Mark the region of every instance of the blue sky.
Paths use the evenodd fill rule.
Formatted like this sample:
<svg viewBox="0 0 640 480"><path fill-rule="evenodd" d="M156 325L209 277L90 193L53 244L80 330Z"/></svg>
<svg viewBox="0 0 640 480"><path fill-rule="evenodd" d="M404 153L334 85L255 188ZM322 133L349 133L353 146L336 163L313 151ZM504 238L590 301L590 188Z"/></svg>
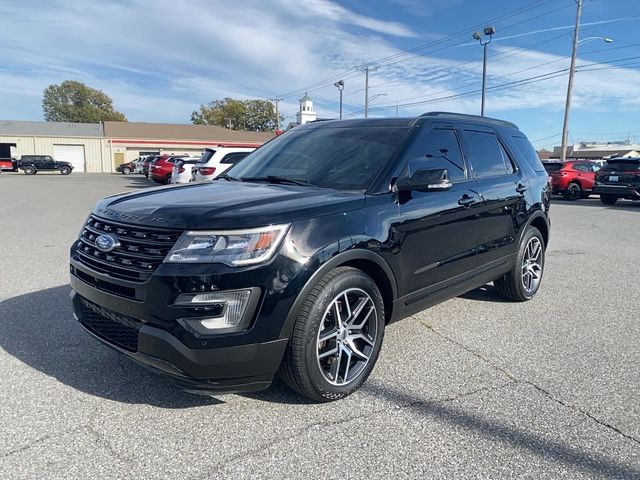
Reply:
<svg viewBox="0 0 640 480"><path fill-rule="evenodd" d="M370 75L370 116L414 115L434 109L479 114L483 49L470 36L484 25L494 25L497 31L489 48L487 115L515 121L539 148L559 145L576 6L575 0L393 0L383 1L277 0L267 1L168 0L68 1L3 0L0 4L0 17L4 19L0 56L0 119L40 120L42 92L46 86L72 78L109 93L116 107L132 121L189 123L190 113L203 103L228 96L241 99L283 97L280 110L292 121L300 98L308 91L321 118L338 116L338 94L333 82L344 79L344 115L361 116L364 102L364 76L355 69L367 63L378 67ZM580 38L608 36L615 41L608 44L597 38L580 43L570 126L572 140L640 140L640 41L636 33L640 15L640 3L636 0L585 0Z"/></svg>

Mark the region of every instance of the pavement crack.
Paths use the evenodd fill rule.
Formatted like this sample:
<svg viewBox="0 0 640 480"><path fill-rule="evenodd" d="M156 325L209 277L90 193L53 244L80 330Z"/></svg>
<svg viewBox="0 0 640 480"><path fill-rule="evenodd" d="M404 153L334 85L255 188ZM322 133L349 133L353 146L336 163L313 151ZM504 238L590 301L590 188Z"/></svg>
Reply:
<svg viewBox="0 0 640 480"><path fill-rule="evenodd" d="M519 381L511 372L494 362L489 358L459 342L451 338L434 328L433 326L423 322L418 322L433 333L446 341L455 345L478 358L507 377L511 381Z"/></svg>
<svg viewBox="0 0 640 480"><path fill-rule="evenodd" d="M349 423L357 420L369 418L388 411L394 409L398 411L420 405L425 405L455 401L470 396L486 391L504 388L513 384L515 382L510 381L500 385L483 387L468 391L449 397L428 399L411 402L407 402L399 403L390 407L387 406L364 413L332 421L321 421L312 423L290 435L283 437L271 442L266 442L252 449L241 452L219 463L203 476L197 478L216 478L219 473L225 468L235 463L240 460L246 461L250 458L288 441L297 439L303 436L309 432L320 427L330 427ZM375 395L375 389L384 389L384 386L376 386L375 382L371 382L367 388L372 390L370 393Z"/></svg>
<svg viewBox="0 0 640 480"><path fill-rule="evenodd" d="M47 435L38 438L32 441L27 444L4 453L0 455L1 459L7 458L15 454L23 452L32 448L39 444L43 443L50 439L62 436L70 433L74 433L82 430L85 426L81 426L72 429L68 429L58 433L54 434Z"/></svg>
<svg viewBox="0 0 640 480"><path fill-rule="evenodd" d="M640 445L640 440L635 437L624 432L615 426L604 421L587 411L577 406L564 401L542 387L528 380L523 380L523 382L528 384L535 388L539 392L551 400L563 406L581 414L587 417L598 424L610 430L639 445Z"/></svg>
<svg viewBox="0 0 640 480"><path fill-rule="evenodd" d="M83 427L95 438L98 443L110 453L113 457L126 463L130 464L135 462L135 460L126 456L121 454L109 441L105 436L105 435L98 431L90 421L89 423Z"/></svg>
<svg viewBox="0 0 640 480"><path fill-rule="evenodd" d="M451 338L439 331L431 325L423 322L418 322L423 326L444 340L455 345L478 358L506 376L513 382L518 383L525 383L533 387L538 391L553 401L561 405L585 416L602 426L615 432L625 438L635 443L640 444L640 439L626 433L615 426L601 420L586 410L564 401L554 395L544 388L527 379L520 379L503 367L492 361L492 360L462 343Z"/></svg>

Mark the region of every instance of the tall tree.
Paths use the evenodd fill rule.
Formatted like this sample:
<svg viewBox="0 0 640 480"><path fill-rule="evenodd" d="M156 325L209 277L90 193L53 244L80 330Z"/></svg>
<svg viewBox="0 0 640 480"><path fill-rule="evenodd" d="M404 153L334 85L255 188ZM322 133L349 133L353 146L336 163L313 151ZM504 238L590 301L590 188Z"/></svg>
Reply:
<svg viewBox="0 0 640 480"><path fill-rule="evenodd" d="M90 87L80 82L67 80L58 85L54 84L45 89L42 102L45 121L52 121L79 122L92 123L103 121L126 121L125 115L113 109L112 99L102 91Z"/></svg>
<svg viewBox="0 0 640 480"><path fill-rule="evenodd" d="M198 111L194 111L191 116L191 121L195 124L215 125L236 130L265 131L271 131L275 129L276 123L276 116L274 106L272 102L265 100L247 100L243 101L234 99L228 97L221 100L215 100L206 105L201 105Z"/></svg>

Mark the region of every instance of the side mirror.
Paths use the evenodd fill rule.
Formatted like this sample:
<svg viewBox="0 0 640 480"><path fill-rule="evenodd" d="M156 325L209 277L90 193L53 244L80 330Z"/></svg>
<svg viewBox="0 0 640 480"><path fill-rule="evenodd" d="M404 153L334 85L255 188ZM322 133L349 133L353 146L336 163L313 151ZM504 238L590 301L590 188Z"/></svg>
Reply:
<svg viewBox="0 0 640 480"><path fill-rule="evenodd" d="M449 179L449 173L447 169L418 169L411 175L402 175L398 178L393 187L393 192L408 191L430 191L447 190L453 185Z"/></svg>

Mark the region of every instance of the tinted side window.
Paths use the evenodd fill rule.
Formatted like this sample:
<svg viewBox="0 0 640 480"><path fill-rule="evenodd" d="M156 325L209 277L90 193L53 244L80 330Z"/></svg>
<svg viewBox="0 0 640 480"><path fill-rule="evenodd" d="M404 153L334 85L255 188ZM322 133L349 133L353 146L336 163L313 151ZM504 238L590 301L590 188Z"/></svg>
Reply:
<svg viewBox="0 0 640 480"><path fill-rule="evenodd" d="M435 129L428 132L420 134L408 151L407 156L411 170L418 168L443 169L448 169L450 180L454 182L459 181L463 181L466 179L464 162L456 134L453 130L447 129ZM416 165L418 161L420 165Z"/></svg>
<svg viewBox="0 0 640 480"><path fill-rule="evenodd" d="M238 152L234 153L230 153L226 155L222 158L220 162L226 164L230 164L234 165L247 156L250 152Z"/></svg>
<svg viewBox="0 0 640 480"><path fill-rule="evenodd" d="M466 155L471 159L475 178L485 178L508 174L505 164L498 140L493 133L469 130L464 130L462 133L464 138Z"/></svg>
<svg viewBox="0 0 640 480"><path fill-rule="evenodd" d="M499 148L500 148L504 163L506 171L509 175L515 173L517 169L513 160L510 155L504 147L500 141L498 141Z"/></svg>
<svg viewBox="0 0 640 480"><path fill-rule="evenodd" d="M512 140L522 157L533 170L537 172L545 172L545 169L537 154L537 153L531 144L526 137L520 136L511 136Z"/></svg>

